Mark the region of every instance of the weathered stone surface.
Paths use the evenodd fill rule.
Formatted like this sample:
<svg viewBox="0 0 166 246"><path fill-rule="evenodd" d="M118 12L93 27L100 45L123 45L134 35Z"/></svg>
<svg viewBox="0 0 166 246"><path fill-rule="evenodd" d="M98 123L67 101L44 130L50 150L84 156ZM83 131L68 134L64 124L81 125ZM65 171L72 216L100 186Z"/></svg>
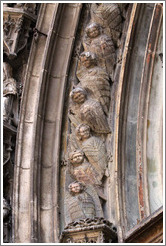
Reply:
<svg viewBox="0 0 166 246"><path fill-rule="evenodd" d="M107 243L116 242L117 240L116 228L113 225L113 224L106 220L105 219L96 217L96 218L91 219L91 218L86 219L82 219L76 222L71 223L65 227L64 231L61 235L60 242L65 243Z"/></svg>
<svg viewBox="0 0 166 246"><path fill-rule="evenodd" d="M72 99L73 103L72 108L71 106L69 117L71 121L76 126L81 123L84 123L90 126L93 131L97 133L110 133L110 129L108 125L107 119L104 113L100 103L92 99L88 99L86 90L80 87L75 87L77 88L73 89L70 95Z"/></svg>
<svg viewBox="0 0 166 246"><path fill-rule="evenodd" d="M157 63L161 65L162 55L161 49L156 56L153 48L157 46L157 42L162 43L159 33L162 16L162 4L84 3L45 3L41 4L23 3L8 3L4 5L4 18L12 12L13 19L20 13L23 17L18 24L18 32L14 33L16 23L10 19L4 21L5 40L10 41L14 38L18 41L18 36L22 42L22 48L19 43L7 44L8 48L4 53L4 64L9 64L13 69L13 73L4 72L6 90L9 82L16 84L16 93L9 95L18 99L18 107L21 102L20 121L12 119L16 109L14 104L7 98L9 94L4 90L5 114L9 120L4 121L4 192L3 196L7 202L4 208L4 242L25 243L117 243L117 233L113 223L118 227L118 242L162 242L162 215L155 214L149 221L146 216L151 213L152 204L160 204L156 195L151 196L147 182L147 172L151 171L148 177L154 188L162 182L158 180L162 172L161 166L154 180L153 174L155 167L150 158L153 154L148 151L148 170L145 159L148 145L155 138L158 144L153 152L153 144L151 150L154 154L162 147L162 105L162 97L158 100L158 91L161 81L156 85L154 77L160 76L160 68L154 74L153 69ZM38 16L36 27L32 24L27 44L27 37L19 36L20 28L25 17L34 24L35 18L34 13ZM155 120L152 116L155 107L160 108L161 114L157 123L157 110ZM152 125L158 123L160 134L153 134ZM162 162L161 151L155 160ZM133 160L128 167L127 158ZM158 101L154 107L152 98ZM146 139L146 133L154 137ZM137 132L131 127L137 125ZM148 124L145 123L150 112ZM140 80L142 89L138 89ZM133 228L134 223L139 224Z"/></svg>

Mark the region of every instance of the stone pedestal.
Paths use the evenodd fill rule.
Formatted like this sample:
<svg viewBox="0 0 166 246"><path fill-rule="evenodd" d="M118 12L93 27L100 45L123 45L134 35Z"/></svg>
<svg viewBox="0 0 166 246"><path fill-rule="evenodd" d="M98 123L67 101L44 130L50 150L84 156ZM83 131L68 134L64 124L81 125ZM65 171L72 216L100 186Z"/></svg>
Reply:
<svg viewBox="0 0 166 246"><path fill-rule="evenodd" d="M61 235L60 242L63 243L113 243L117 242L117 234L116 229L113 225L113 224L106 220L102 218L98 218L90 219L86 218L88 219L84 219L74 222L73 222L67 225Z"/></svg>

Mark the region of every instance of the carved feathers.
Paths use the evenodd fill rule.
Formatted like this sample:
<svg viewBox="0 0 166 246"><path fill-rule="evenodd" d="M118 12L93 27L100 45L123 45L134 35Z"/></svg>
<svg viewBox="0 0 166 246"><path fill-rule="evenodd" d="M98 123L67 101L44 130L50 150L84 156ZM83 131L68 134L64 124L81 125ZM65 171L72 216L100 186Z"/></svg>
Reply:
<svg viewBox="0 0 166 246"><path fill-rule="evenodd" d="M92 99L87 99L87 92L82 88L78 87L71 91L71 97L76 106L73 111L70 118L77 118L73 121L77 124L76 122L79 122L84 123L90 126L93 131L97 133L110 133L110 129L108 125L107 119L99 102L96 101Z"/></svg>
<svg viewBox="0 0 166 246"><path fill-rule="evenodd" d="M77 77L79 78L80 82L80 84L79 85L85 89L87 89L86 90L90 97L98 101L101 105L105 114L108 115L110 99L110 87L108 74L101 68L96 66L90 69L86 69L83 74L78 73Z"/></svg>
<svg viewBox="0 0 166 246"><path fill-rule="evenodd" d="M86 101L82 104L80 108L80 118L82 122L89 125L94 132L99 133L110 133L110 129L105 115L104 114L103 110L101 106L97 101L90 99Z"/></svg>
<svg viewBox="0 0 166 246"><path fill-rule="evenodd" d="M97 4L93 3L92 5L91 12L92 20L95 22L100 24L105 28L109 27L110 34L115 44L117 44L117 42L121 34L122 30L122 18L120 9L117 3L105 3Z"/></svg>
<svg viewBox="0 0 166 246"><path fill-rule="evenodd" d="M102 216L103 214L99 198L104 201L106 198L103 191L102 183L108 163L107 153L105 143L107 135L111 132L107 119L109 112L111 96L111 90L110 81L114 82L114 75L116 63L116 50L122 30L122 16L126 5L114 3L104 4L106 3L91 3L91 19L89 24L86 28L83 40L83 44L84 52L80 53L76 74L79 81L70 94L71 99L68 116L71 122L71 130L69 144L71 151L69 157L70 161L69 165L71 178L77 180L76 183L81 183L87 188L83 190L74 188L79 185L72 184L73 193L66 193L65 206L68 210L68 216L70 221L74 221L86 218L94 218L94 216ZM90 192L86 192L91 185Z"/></svg>
<svg viewBox="0 0 166 246"><path fill-rule="evenodd" d="M98 137L94 137L94 136L89 138L82 143L82 150L84 151L85 155L87 158L89 162L101 176L103 176L107 163L107 155L105 145L102 140L101 141Z"/></svg>

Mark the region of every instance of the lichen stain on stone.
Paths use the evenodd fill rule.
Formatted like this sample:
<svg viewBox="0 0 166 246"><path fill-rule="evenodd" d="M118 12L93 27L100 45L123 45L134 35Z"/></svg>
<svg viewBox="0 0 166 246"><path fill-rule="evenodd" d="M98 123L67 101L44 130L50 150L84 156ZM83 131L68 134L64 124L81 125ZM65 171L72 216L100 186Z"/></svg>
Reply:
<svg viewBox="0 0 166 246"><path fill-rule="evenodd" d="M146 60L147 64L149 64L151 57L151 55L150 52L147 56Z"/></svg>
<svg viewBox="0 0 166 246"><path fill-rule="evenodd" d="M153 173L155 173L157 171L156 164L155 160L148 158L147 157L147 162L148 172Z"/></svg>
<svg viewBox="0 0 166 246"><path fill-rule="evenodd" d="M152 185L154 188L158 186L157 182L155 180L154 182L153 180Z"/></svg>

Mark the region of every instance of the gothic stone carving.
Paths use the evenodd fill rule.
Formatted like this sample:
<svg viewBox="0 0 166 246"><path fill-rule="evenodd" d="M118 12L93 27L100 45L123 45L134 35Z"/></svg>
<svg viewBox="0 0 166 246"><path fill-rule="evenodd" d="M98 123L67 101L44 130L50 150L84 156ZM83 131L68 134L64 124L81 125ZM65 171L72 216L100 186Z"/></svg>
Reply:
<svg viewBox="0 0 166 246"><path fill-rule="evenodd" d="M92 21L93 21L99 24L104 28L106 33L113 39L115 45L117 45L119 37L120 37L122 30L122 20L121 11L117 3L93 3L91 9L91 13Z"/></svg>
<svg viewBox="0 0 166 246"><path fill-rule="evenodd" d="M80 124L76 129L76 135L81 144L81 148L85 154L89 162L93 167L98 174L101 180L104 174L105 170L107 166L107 154L104 142L98 137L92 136L90 132L90 128L89 126L84 124Z"/></svg>
<svg viewBox="0 0 166 246"><path fill-rule="evenodd" d="M30 27L32 22L35 22L36 18L37 17L33 14L26 12L29 8L30 12L34 12L32 9L34 8L27 5L29 4L16 4L14 7L16 8L9 8L5 6L4 5L3 18L3 42L4 52L9 58L10 59L14 59L20 51L24 49L27 44L28 36L29 38ZM23 7L19 6L19 8L18 9L18 5L24 5Z"/></svg>
<svg viewBox="0 0 166 246"><path fill-rule="evenodd" d="M117 242L117 234L116 229L113 225L113 224L106 220L102 218L98 218L96 217L92 219L86 218L88 219L83 219L78 222L73 222L66 226L61 236L60 241L60 242L65 243L106 243Z"/></svg>
<svg viewBox="0 0 166 246"><path fill-rule="evenodd" d="M92 99L88 99L87 96L87 91L82 88L78 87L74 89L73 89L70 95L74 104L70 111L70 118L76 126L80 123L84 123L89 125L94 132L101 133L110 133L110 129L105 115L101 106L98 102Z"/></svg>
<svg viewBox="0 0 166 246"><path fill-rule="evenodd" d="M81 182L75 181L68 186L70 192L66 193L65 202L65 215L66 225L70 223L75 221L79 221L81 219L89 218L93 218L96 216L102 217L103 215L101 205L97 194L95 190L92 186L84 186Z"/></svg>
<svg viewBox="0 0 166 246"><path fill-rule="evenodd" d="M3 121L8 123L11 124L17 125L18 123L18 107L17 92L17 88L16 81L12 76L12 68L9 64L4 62L3 65Z"/></svg>
<svg viewBox="0 0 166 246"><path fill-rule="evenodd" d="M8 203L4 197L3 199L3 220L7 219L8 216L10 212L10 207Z"/></svg>
<svg viewBox="0 0 166 246"><path fill-rule="evenodd" d="M105 221L101 219L103 213L101 203L107 202L104 192L104 179L108 164L108 160L106 148L106 142L109 139L111 131L108 122L110 108L111 92L111 86L110 82L114 82L114 74L116 63L116 50L122 29L122 19L123 5L113 4L91 3L91 19L85 30L83 41L83 46L84 50L79 56L76 73L79 82L74 85L70 95L70 102L68 116L70 120L70 129L71 129L68 148L69 165L68 176L76 181L69 185L69 192L65 192L65 222L67 226L62 233L61 242L76 243L88 243L111 242L116 241L116 231Z"/></svg>
<svg viewBox="0 0 166 246"><path fill-rule="evenodd" d="M77 76L80 81L81 82L77 85L83 87L87 91L89 96L94 99L98 101L101 105L106 115L108 115L109 110L110 98L110 88L109 77L107 73L104 69L99 66L98 67L96 56L94 53L87 51L89 52L84 52L80 54L80 63L79 61L77 72Z"/></svg>
<svg viewBox="0 0 166 246"><path fill-rule="evenodd" d="M9 236L10 238L9 231L11 226L11 222L9 217L11 209L11 208L6 199L4 197L3 200L3 241L4 243L8 243L9 241Z"/></svg>
<svg viewBox="0 0 166 246"><path fill-rule="evenodd" d="M8 134L4 134L3 141L3 165L5 165L10 159L11 154L12 150L11 145L12 147L12 136Z"/></svg>
<svg viewBox="0 0 166 246"><path fill-rule="evenodd" d="M14 137L16 134L16 127L18 123L18 103L17 88L16 81L13 77L12 72L12 68L9 64L4 62L3 65L3 134L3 159L4 171L3 175L4 181L4 197L6 197L8 201L11 201L12 195L12 190L13 170L13 166L12 161L13 163L12 155L14 150L13 145L13 141ZM5 199L3 199L3 212L4 216L3 231L3 238L6 243L10 241L11 233L11 213L9 217L10 207Z"/></svg>
<svg viewBox="0 0 166 246"><path fill-rule="evenodd" d="M114 78L114 73L116 58L115 49L114 44L111 38L107 35L102 33L102 28L99 24L95 23L90 23L86 28L86 33L83 45L84 45L84 49L91 52L96 54L98 58L98 63L102 68L106 69L106 70L110 77L113 82Z"/></svg>
<svg viewBox="0 0 166 246"><path fill-rule="evenodd" d="M73 177L78 181L88 185L90 184L95 185L101 185L100 175L96 171L94 167L87 161L84 154L82 150L78 149L78 150L73 151L69 154L70 166L70 171Z"/></svg>
<svg viewBox="0 0 166 246"><path fill-rule="evenodd" d="M19 8L24 10L30 13L36 14L35 13L36 4L34 3L4 3L3 6L6 7L18 8L19 10Z"/></svg>

